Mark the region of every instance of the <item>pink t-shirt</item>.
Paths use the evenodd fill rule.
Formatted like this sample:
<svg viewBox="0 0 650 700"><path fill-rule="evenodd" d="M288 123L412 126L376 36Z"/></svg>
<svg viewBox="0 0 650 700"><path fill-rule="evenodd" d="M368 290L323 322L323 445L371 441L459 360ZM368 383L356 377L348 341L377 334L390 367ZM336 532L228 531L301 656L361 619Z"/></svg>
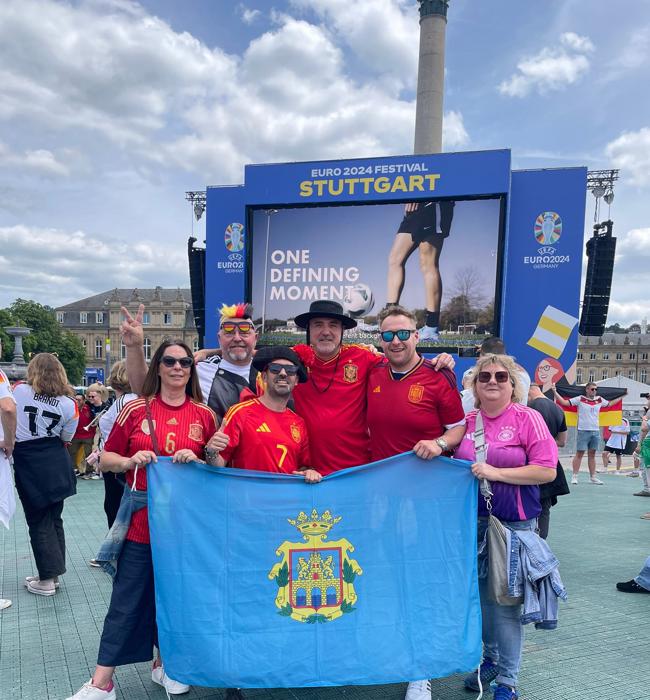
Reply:
<svg viewBox="0 0 650 700"><path fill-rule="evenodd" d="M485 433L486 453L486 463L498 468L513 468L531 464L556 469L558 454L557 446L539 412L519 404L512 404L498 416L490 418L482 414ZM537 517L541 511L538 486L520 486L498 482L491 483L493 493L492 502L494 515L505 521L521 521ZM456 458L475 461L474 434L478 410L473 410L466 417L467 431L455 453ZM484 499L479 493L478 516L486 516L487 512Z"/></svg>

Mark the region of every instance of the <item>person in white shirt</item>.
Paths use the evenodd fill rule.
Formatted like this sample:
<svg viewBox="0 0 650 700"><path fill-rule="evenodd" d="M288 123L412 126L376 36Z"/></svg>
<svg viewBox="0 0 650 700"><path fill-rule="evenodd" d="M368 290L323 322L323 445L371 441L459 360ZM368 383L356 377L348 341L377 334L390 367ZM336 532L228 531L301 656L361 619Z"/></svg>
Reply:
<svg viewBox="0 0 650 700"><path fill-rule="evenodd" d="M609 465L609 459L611 454L616 454L616 470L620 471L622 464L622 455L624 452L628 436L630 432L630 426L628 420L624 418L622 424L609 427L610 431L610 435L602 452L603 470L605 473Z"/></svg>
<svg viewBox="0 0 650 700"><path fill-rule="evenodd" d="M586 450L588 457L588 468L590 476L590 483L596 485L603 485L602 481L596 477L596 451L599 446L600 435L599 420L600 410L609 406L609 401L597 395L597 385L591 381L585 388L586 396L576 396L567 400L558 393L554 383L551 387L557 403L566 407L573 406L577 407L577 430L576 453L573 459L572 466L573 473L571 481L573 485L578 484L578 475L583 457Z"/></svg>
<svg viewBox="0 0 650 700"><path fill-rule="evenodd" d="M0 462L0 470L4 470L0 477L5 476L7 483L3 485L0 482L0 514L6 510L7 527L15 506L13 495L13 487L8 460L11 456L14 448L16 428L16 405L7 376L0 369ZM0 610L7 608L13 603L8 599L0 598ZM6 493L6 504L1 502L4 498ZM1 517L0 521L5 522Z"/></svg>

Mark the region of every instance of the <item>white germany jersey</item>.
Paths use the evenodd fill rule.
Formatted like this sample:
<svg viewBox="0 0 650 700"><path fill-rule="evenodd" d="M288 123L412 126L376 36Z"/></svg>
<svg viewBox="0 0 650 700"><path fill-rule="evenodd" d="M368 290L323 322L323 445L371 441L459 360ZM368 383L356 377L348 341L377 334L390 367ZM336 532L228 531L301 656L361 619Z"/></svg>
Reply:
<svg viewBox="0 0 650 700"><path fill-rule="evenodd" d="M72 398L65 396L51 397L34 393L32 387L24 383L14 387L14 397L17 403L17 422L16 441L20 442L47 437L60 437L63 442L69 442L73 437L79 418L77 404Z"/></svg>

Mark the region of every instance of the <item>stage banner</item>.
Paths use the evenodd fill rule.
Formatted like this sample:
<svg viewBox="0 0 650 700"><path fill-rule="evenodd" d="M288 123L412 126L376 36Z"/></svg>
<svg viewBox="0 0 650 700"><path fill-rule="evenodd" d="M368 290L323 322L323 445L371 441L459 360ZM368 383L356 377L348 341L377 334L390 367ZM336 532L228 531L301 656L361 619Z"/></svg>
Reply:
<svg viewBox="0 0 650 700"><path fill-rule="evenodd" d="M300 477L212 467L200 464L178 465L163 457L149 469L149 517L155 574L157 613L160 647L169 677L196 686L259 688L379 684L438 677L476 669L481 659L481 619L476 566L477 484L466 462L442 458L424 462L410 453L331 475L311 486Z"/></svg>

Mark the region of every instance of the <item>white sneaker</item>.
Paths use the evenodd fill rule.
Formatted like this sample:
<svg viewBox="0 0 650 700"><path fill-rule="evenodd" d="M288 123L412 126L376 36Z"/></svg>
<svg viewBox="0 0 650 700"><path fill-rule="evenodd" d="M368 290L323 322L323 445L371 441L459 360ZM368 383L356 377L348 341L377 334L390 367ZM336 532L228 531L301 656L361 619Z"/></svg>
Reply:
<svg viewBox="0 0 650 700"><path fill-rule="evenodd" d="M590 478L590 483L596 485L603 485L604 482L601 480L595 477L591 477L593 478Z"/></svg>
<svg viewBox="0 0 650 700"><path fill-rule="evenodd" d="M436 342L439 340L439 336L438 329L434 327L425 325L419 331L419 342Z"/></svg>
<svg viewBox="0 0 650 700"><path fill-rule="evenodd" d="M40 580L38 576L26 576L24 582L24 586L27 587L29 582L35 582L40 581ZM57 576L54 580L54 585L57 590L60 586L60 583Z"/></svg>
<svg viewBox="0 0 650 700"><path fill-rule="evenodd" d="M576 485L579 483L577 475L574 474L571 479L571 483L572 485Z"/></svg>
<svg viewBox="0 0 650 700"><path fill-rule="evenodd" d="M598 467L597 469L596 467L596 472L599 473L607 473L607 468L603 467Z"/></svg>
<svg viewBox="0 0 650 700"><path fill-rule="evenodd" d="M165 688L169 695L178 695L187 693L191 690L189 685L183 684L170 678L165 674L163 666L159 666L152 669L152 681L157 684Z"/></svg>
<svg viewBox="0 0 650 700"><path fill-rule="evenodd" d="M109 690L104 690L92 685L91 680L90 682L85 683L79 691L72 696L65 699L68 700L116 700L116 694L114 686Z"/></svg>
<svg viewBox="0 0 650 700"><path fill-rule="evenodd" d="M408 684L405 700L432 700L431 691L431 685L430 680L424 680L420 681L413 681Z"/></svg>
<svg viewBox="0 0 650 700"><path fill-rule="evenodd" d="M57 590L53 579L43 581L39 580L27 581L26 585L27 590L31 593L42 596L54 596Z"/></svg>
<svg viewBox="0 0 650 700"><path fill-rule="evenodd" d="M12 605L12 601L8 599L4 599L0 598L0 610L4 610Z"/></svg>

